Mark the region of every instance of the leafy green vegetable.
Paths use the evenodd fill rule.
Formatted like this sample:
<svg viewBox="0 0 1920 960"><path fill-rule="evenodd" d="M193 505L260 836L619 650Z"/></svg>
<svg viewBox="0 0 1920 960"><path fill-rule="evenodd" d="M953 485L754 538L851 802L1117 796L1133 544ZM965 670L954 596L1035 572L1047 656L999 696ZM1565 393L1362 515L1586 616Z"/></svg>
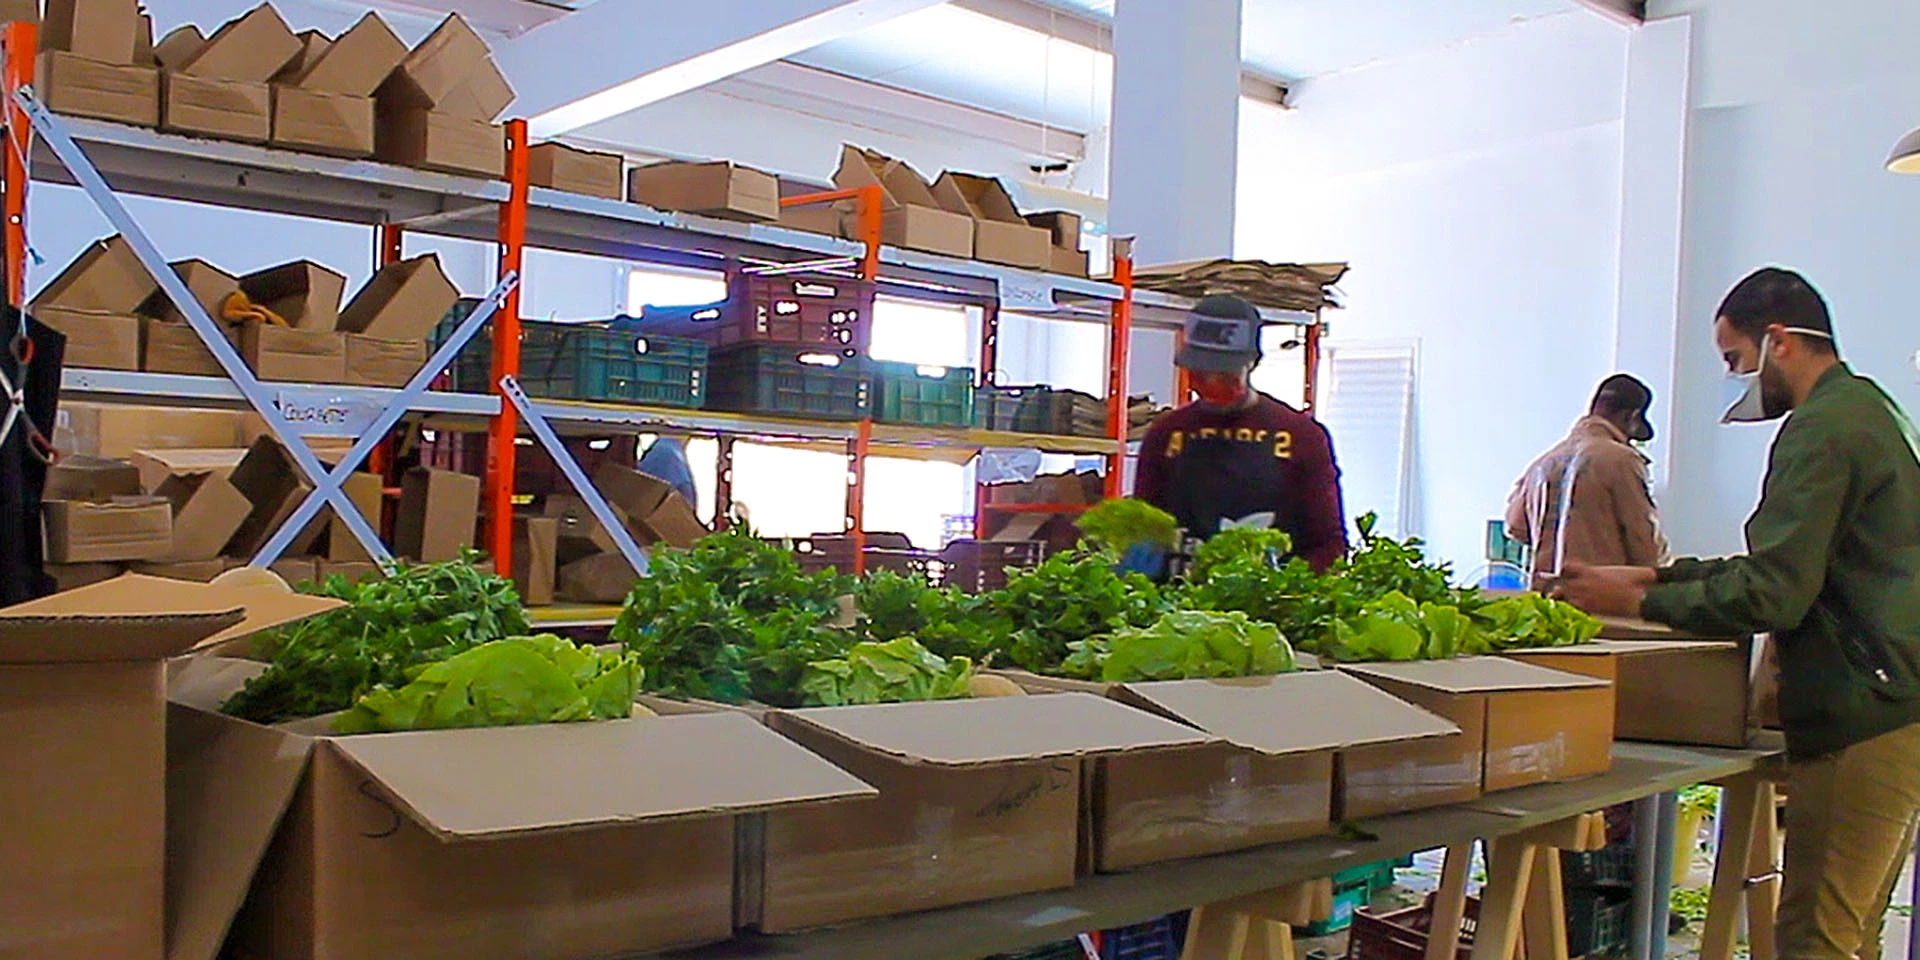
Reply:
<svg viewBox="0 0 1920 960"><path fill-rule="evenodd" d="M631 653L601 653L550 634L507 638L482 644L448 659L409 670L410 682L397 688L380 685L365 693L351 709L335 718L332 728L342 734L614 719L630 716L643 671Z"/></svg>
<svg viewBox="0 0 1920 960"><path fill-rule="evenodd" d="M1469 613L1455 605L1431 602L1417 603L1396 590L1368 604L1356 616L1335 622L1321 653L1342 661L1438 659L1485 654L1520 648L1570 645L1591 641L1602 628L1598 622L1570 605L1528 593L1479 605Z"/></svg>
<svg viewBox="0 0 1920 960"><path fill-rule="evenodd" d="M1076 523L1086 540L1098 549L1119 553L1138 543L1151 543L1171 550L1178 543L1178 520L1170 514L1144 501L1131 498L1108 499L1086 511Z"/></svg>
<svg viewBox="0 0 1920 960"><path fill-rule="evenodd" d="M1149 627L1123 629L1110 636L1084 641L1076 647L1074 665L1085 674L1110 683L1156 680L1261 676L1290 672L1295 668L1291 647L1275 626L1251 620L1239 612L1176 611L1167 613Z"/></svg>
<svg viewBox="0 0 1920 960"><path fill-rule="evenodd" d="M1015 665L1036 672L1053 672L1067 660L1073 643L1133 626L1148 626L1170 607L1153 583L1139 574L1116 574L1109 556L1077 552L1056 554L1032 569L1010 572L1007 588L983 595L983 607L991 614L1004 617L1011 629L1003 648Z"/></svg>
<svg viewBox="0 0 1920 960"><path fill-rule="evenodd" d="M799 685L806 705L834 706L962 698L968 696L968 685L974 674L972 663L966 657L943 658L930 652L909 636L883 642L863 642L854 645L844 658L811 663Z"/></svg>
<svg viewBox="0 0 1920 960"><path fill-rule="evenodd" d="M1526 593L1486 603L1472 610L1472 616L1488 639L1491 651L1581 644L1594 640L1603 628L1600 622L1572 605L1532 593Z"/></svg>
<svg viewBox="0 0 1920 960"><path fill-rule="evenodd" d="M350 605L260 636L254 650L269 662L266 670L221 705L224 712L264 724L344 710L375 684L398 685L406 682L409 668L447 658L483 643L528 632L527 617L510 580L474 568L481 555L469 551L458 561L404 566L391 577L352 583L337 574L310 588L311 592L347 601Z"/></svg>

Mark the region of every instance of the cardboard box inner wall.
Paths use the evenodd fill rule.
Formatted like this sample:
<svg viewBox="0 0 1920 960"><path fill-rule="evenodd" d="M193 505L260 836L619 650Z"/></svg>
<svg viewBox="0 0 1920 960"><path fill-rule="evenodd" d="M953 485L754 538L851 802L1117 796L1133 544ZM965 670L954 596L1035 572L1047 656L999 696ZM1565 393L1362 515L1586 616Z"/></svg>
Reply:
<svg viewBox="0 0 1920 960"><path fill-rule="evenodd" d="M136 0L48 0L41 24L40 44L42 50L70 52L75 55L110 64L133 64L139 44L137 36L141 21Z"/></svg>
<svg viewBox="0 0 1920 960"><path fill-rule="evenodd" d="M1613 687L1605 681L1496 657L1479 657L1440 661L1352 664L1339 668L1458 724L1478 711L1484 718L1481 788L1488 792L1603 773L1610 769L1614 708Z"/></svg>
<svg viewBox="0 0 1920 960"><path fill-rule="evenodd" d="M1070 694L801 710L767 715L772 727L880 790L878 802L766 814L761 857L747 852L741 921L764 932L779 932L1069 886L1076 873L1082 766L1088 756L1189 747L1210 741L1205 734L1095 696Z"/></svg>
<svg viewBox="0 0 1920 960"><path fill-rule="evenodd" d="M1746 747L1759 728L1755 678L1758 667L1752 638L1741 640L1602 640L1572 648L1509 652L1512 659L1609 681L1615 687L1615 736L1620 739L1735 748Z"/></svg>

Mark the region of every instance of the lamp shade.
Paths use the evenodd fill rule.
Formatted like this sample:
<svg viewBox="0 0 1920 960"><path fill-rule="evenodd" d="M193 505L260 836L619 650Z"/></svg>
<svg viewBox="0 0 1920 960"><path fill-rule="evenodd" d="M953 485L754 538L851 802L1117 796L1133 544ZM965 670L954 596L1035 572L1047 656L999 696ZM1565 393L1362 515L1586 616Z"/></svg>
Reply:
<svg viewBox="0 0 1920 960"><path fill-rule="evenodd" d="M1891 172L1905 174L1920 174L1920 129L1916 129L1902 137L1893 149L1886 163L1886 169Z"/></svg>

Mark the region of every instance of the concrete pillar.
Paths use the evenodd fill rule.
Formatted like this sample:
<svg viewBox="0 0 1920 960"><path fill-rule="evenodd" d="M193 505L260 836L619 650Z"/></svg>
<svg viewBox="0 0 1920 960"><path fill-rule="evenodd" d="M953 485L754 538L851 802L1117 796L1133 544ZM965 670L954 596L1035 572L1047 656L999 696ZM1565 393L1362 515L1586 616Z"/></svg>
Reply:
<svg viewBox="0 0 1920 960"><path fill-rule="evenodd" d="M1229 256L1233 245L1241 64L1241 0L1117 0L1114 30L1115 69L1112 119L1110 221L1112 235L1136 235L1135 259L1140 265Z"/></svg>

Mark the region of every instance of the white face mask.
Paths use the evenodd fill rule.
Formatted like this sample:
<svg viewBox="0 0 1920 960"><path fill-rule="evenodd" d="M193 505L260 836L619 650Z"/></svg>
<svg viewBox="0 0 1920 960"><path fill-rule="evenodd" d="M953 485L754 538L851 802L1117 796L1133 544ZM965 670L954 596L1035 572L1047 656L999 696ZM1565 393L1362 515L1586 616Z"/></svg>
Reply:
<svg viewBox="0 0 1920 960"><path fill-rule="evenodd" d="M1758 367L1751 373L1729 373L1724 386L1725 411L1721 420L1722 424L1764 422L1773 420L1785 415L1787 410L1769 411L1766 406L1761 376L1766 368L1771 338L1770 333L1763 336L1760 346ZM1832 334L1810 329L1789 327L1786 332L1833 340Z"/></svg>

